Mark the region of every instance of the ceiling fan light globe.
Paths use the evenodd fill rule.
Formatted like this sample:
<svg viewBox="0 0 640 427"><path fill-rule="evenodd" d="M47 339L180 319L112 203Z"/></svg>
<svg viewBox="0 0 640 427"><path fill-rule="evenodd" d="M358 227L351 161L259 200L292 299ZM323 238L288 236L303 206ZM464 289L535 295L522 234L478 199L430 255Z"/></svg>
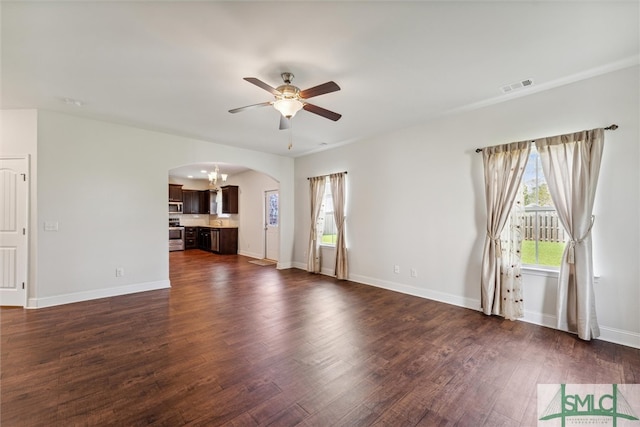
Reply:
<svg viewBox="0 0 640 427"><path fill-rule="evenodd" d="M296 99L288 99L279 99L273 103L274 106L284 117L289 118L293 117L299 110L303 108L303 104L300 100Z"/></svg>

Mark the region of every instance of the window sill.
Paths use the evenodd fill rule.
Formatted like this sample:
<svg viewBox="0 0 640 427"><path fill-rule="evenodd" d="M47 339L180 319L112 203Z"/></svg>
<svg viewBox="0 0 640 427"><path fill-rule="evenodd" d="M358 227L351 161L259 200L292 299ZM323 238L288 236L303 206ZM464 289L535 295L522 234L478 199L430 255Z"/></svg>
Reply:
<svg viewBox="0 0 640 427"><path fill-rule="evenodd" d="M334 244L330 244L322 243L320 245L321 248L332 248L332 249L336 247Z"/></svg>
<svg viewBox="0 0 640 427"><path fill-rule="evenodd" d="M552 277L557 278L559 275L559 269L547 268L536 266L529 266L523 265L520 270L524 273L531 275L547 277Z"/></svg>
<svg viewBox="0 0 640 427"><path fill-rule="evenodd" d="M547 268L535 266L530 266L522 265L521 268L521 272L529 275L545 277L552 278L559 278L559 269ZM600 276L596 274L594 277L594 284L598 283Z"/></svg>

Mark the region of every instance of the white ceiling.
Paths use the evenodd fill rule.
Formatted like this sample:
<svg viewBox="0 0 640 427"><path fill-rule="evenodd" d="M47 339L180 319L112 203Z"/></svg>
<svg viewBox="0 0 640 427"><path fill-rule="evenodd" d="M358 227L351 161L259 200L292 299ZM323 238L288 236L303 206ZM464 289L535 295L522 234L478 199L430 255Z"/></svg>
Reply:
<svg viewBox="0 0 640 427"><path fill-rule="evenodd" d="M186 2L59 2L1 1L2 108L34 108L54 110L188 136L218 143L294 157L416 124L445 113L489 104L639 63L639 9L637 1L503 2L365 1L228 2L210 1ZM272 100L271 94L242 79L254 76L273 86L280 85L283 70L295 73L294 84L303 89L334 80L343 90L311 99L314 104L344 115L337 123L302 110L294 117L292 132L278 130L278 113L270 106L230 115L229 109ZM532 88L503 95L500 86L530 78L536 83ZM82 101L81 107L63 102L64 97ZM287 149L291 136L294 148Z"/></svg>

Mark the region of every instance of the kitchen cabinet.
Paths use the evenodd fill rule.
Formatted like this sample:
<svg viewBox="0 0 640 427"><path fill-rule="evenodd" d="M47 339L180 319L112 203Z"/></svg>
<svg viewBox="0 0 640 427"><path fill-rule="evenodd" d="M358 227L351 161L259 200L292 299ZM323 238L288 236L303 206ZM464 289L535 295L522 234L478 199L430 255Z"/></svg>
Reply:
<svg viewBox="0 0 640 427"><path fill-rule="evenodd" d="M182 194L182 187L184 186L177 184L170 184L168 185L169 189L169 201L172 202L182 202L183 199Z"/></svg>
<svg viewBox="0 0 640 427"><path fill-rule="evenodd" d="M198 227L185 227L185 250L188 249L193 249L198 247Z"/></svg>
<svg viewBox="0 0 640 427"><path fill-rule="evenodd" d="M238 227L223 227L219 228L215 227L202 227L197 227L197 244L197 248L202 250L209 251L220 254L238 254ZM189 235L185 227L186 237L187 241ZM185 249L188 249L186 240L185 245ZM188 227L191 228L196 228L196 227Z"/></svg>
<svg viewBox="0 0 640 427"><path fill-rule="evenodd" d="M215 215L217 212L217 200L216 202L217 193L216 191L208 190L199 191L199 214L210 214Z"/></svg>
<svg viewBox="0 0 640 427"><path fill-rule="evenodd" d="M221 187L222 195L222 208L221 210L223 214L238 214L238 197L239 191L237 186L230 185Z"/></svg>
<svg viewBox="0 0 640 427"><path fill-rule="evenodd" d="M183 212L185 214L216 214L216 193L209 190L188 190L182 190Z"/></svg>
<svg viewBox="0 0 640 427"><path fill-rule="evenodd" d="M199 227L198 236L198 248L203 250L210 251L211 249L211 229L207 227Z"/></svg>
<svg viewBox="0 0 640 427"><path fill-rule="evenodd" d="M209 214L209 207L210 191L208 190L204 190L202 191L198 191L198 213L203 214Z"/></svg>
<svg viewBox="0 0 640 427"><path fill-rule="evenodd" d="M195 190L188 190L184 189L186 190L182 190L183 214L200 214L199 191Z"/></svg>
<svg viewBox="0 0 640 427"><path fill-rule="evenodd" d="M223 254L237 254L238 250L238 228L219 228L219 242L218 253Z"/></svg>

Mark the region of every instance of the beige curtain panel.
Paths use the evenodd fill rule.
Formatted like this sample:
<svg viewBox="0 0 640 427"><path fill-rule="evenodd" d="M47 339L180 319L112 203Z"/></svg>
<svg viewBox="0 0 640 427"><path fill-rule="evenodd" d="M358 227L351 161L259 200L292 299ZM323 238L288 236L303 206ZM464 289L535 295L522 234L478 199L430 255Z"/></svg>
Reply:
<svg viewBox="0 0 640 427"><path fill-rule="evenodd" d="M330 183L331 187L335 221L337 232L335 259L335 272L336 278L343 280L348 278L348 269L347 252L345 238L345 181L346 173L330 174Z"/></svg>
<svg viewBox="0 0 640 427"><path fill-rule="evenodd" d="M315 273L319 273L321 268L320 255L320 240L318 237L318 231L317 226L325 191L326 178L324 177L315 177L309 178L310 187L311 215L310 233L308 250L307 271Z"/></svg>
<svg viewBox="0 0 640 427"><path fill-rule="evenodd" d="M604 128L536 140L536 145L547 182L552 200L557 210L559 219L570 238L563 255L559 277L557 300L557 325L559 329L577 333L580 338L586 340L598 337L600 333L597 321L593 283L594 275L593 270L591 230L595 219L592 214L604 143Z"/></svg>
<svg viewBox="0 0 640 427"><path fill-rule="evenodd" d="M521 181L531 148L530 140L484 148L482 152L484 169L485 193L487 216L486 235L483 254L481 282L481 302L483 312L488 315L494 314L503 315L501 308L503 299L501 281L501 263L502 251L500 238L519 190Z"/></svg>

